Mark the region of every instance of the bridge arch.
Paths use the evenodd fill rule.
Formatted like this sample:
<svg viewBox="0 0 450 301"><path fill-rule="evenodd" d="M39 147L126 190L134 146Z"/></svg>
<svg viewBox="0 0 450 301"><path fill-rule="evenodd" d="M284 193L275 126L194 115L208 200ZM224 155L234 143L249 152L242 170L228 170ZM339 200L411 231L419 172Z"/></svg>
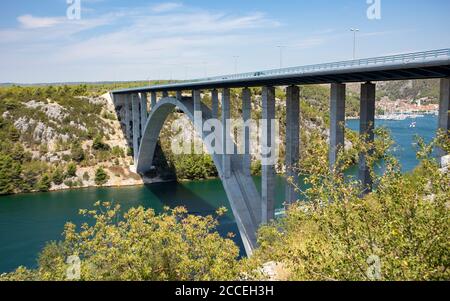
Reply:
<svg viewBox="0 0 450 301"><path fill-rule="evenodd" d="M240 156L232 156L231 161L231 173L230 177L225 177L222 166L221 155L215 154L207 143L207 151L211 155L220 177L238 227L247 255L251 255L253 250L256 246L256 236L257 230L261 222L262 211L261 206L261 198L251 177L243 173L240 167ZM138 173L144 174L150 170L152 166L155 152L161 130L167 118L175 107L183 111L193 124L197 133L201 133L202 140L205 141L207 134L203 132L203 125L205 121L212 118L212 111L201 102L202 122L194 122L194 103L192 98L184 98L180 100L176 98L164 97L151 109L140 144L136 166Z"/></svg>

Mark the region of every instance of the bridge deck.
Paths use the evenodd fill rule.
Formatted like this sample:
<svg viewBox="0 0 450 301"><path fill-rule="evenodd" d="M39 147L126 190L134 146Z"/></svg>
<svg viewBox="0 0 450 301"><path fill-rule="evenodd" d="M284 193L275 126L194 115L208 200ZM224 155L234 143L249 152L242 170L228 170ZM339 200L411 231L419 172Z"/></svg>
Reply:
<svg viewBox="0 0 450 301"><path fill-rule="evenodd" d="M128 89L116 90L111 93L119 94L184 90L226 88L252 87L259 86L278 86L308 84L317 84L396 80L425 79L450 77L450 49L436 50L379 57L314 65L278 69L237 74L199 79L190 81Z"/></svg>

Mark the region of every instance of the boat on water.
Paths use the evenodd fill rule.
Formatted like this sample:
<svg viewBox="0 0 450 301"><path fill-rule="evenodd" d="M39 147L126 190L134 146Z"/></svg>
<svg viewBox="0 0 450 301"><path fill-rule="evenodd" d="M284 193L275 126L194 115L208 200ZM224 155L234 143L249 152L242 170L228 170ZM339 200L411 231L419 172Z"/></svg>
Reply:
<svg viewBox="0 0 450 301"><path fill-rule="evenodd" d="M399 121L403 121L409 119L414 119L421 118L425 117L425 115L419 114L403 113L399 113L401 114L394 114L380 115L375 117L375 119L380 120L386 120Z"/></svg>
<svg viewBox="0 0 450 301"><path fill-rule="evenodd" d="M382 120L386 120L401 121L406 120L408 117L408 115L404 114L391 114L387 115L383 115L377 116L376 117L375 119Z"/></svg>

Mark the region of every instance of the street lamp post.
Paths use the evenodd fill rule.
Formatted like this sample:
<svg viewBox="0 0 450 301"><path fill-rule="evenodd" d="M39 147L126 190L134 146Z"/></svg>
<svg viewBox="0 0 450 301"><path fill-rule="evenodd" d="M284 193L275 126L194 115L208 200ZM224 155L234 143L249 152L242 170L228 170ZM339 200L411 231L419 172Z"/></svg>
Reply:
<svg viewBox="0 0 450 301"><path fill-rule="evenodd" d="M357 59L356 58L356 35L358 31L359 33L359 29L355 28L351 28L350 31L353 32L354 35L353 40L353 60Z"/></svg>

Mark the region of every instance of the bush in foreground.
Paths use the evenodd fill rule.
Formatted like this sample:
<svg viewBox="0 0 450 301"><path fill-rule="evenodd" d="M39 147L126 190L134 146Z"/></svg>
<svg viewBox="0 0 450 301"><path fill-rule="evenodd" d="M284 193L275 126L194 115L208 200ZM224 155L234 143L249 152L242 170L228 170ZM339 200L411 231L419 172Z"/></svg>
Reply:
<svg viewBox="0 0 450 301"><path fill-rule="evenodd" d="M238 248L231 240L223 238L215 231L218 221L211 216L203 217L188 215L185 209L179 208L157 215L150 209L137 208L131 209L124 215L123 219L119 219L119 206L113 207L108 203L97 204L97 210L90 211L82 210L83 215L93 218L95 222L92 227L83 223L79 232L74 224L65 224L64 239L61 243L51 243L46 246L39 257L37 270L30 270L20 267L16 272L0 277L4 280L67 280L67 272L71 273L67 259L71 256L78 256L81 261L81 280L204 280L228 280L237 278L237 258L239 254ZM221 209L217 214L222 215L225 211Z"/></svg>
<svg viewBox="0 0 450 301"><path fill-rule="evenodd" d="M256 278L265 277L254 273L264 263L272 261L281 265L290 280L450 280L450 213L450 176L448 172L440 171L437 163L430 156L433 146L427 146L419 139L421 165L411 174L403 175L397 162L391 157L385 157L387 167L383 175L377 176L372 172L376 187L373 193L361 198L362 187L355 181L350 181L339 175L341 171L329 172L325 166L308 180L312 187L303 191L306 201L293 206L288 212L286 217L271 225L264 227L260 230L259 247L252 259L247 264L247 272ZM443 136L433 144L444 143L443 148L449 150L448 137ZM363 146L368 153L371 146Z"/></svg>

